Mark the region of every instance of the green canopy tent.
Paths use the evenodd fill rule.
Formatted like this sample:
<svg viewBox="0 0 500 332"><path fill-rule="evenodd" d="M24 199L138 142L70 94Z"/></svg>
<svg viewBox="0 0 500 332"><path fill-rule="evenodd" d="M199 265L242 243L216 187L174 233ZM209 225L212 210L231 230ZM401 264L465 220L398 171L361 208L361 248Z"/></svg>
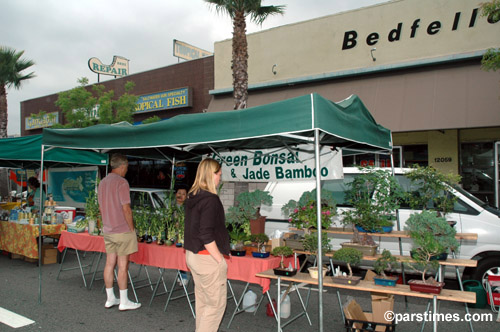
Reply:
<svg viewBox="0 0 500 332"><path fill-rule="evenodd" d="M390 153L392 149L392 137L389 130L377 124L360 99L354 95L338 103L330 101L315 93L242 110L184 115L180 115L166 121L136 126L126 124L114 125L101 125L80 129L43 129L43 147L55 147L75 149L94 149L100 151L120 151L130 155L155 157L168 156L183 160L209 153L244 149L257 149L292 146L305 143L314 144L316 169L320 169L319 146L324 145L346 150L376 153ZM322 332L323 312L322 290L323 284L321 273L318 280L319 288L319 325ZM321 232L318 232L318 256L322 257L321 246ZM321 202L320 194L321 190L317 190L317 202ZM316 187L320 189L320 179L316 177ZM317 208L317 217L320 221L321 208Z"/></svg>
<svg viewBox="0 0 500 332"><path fill-rule="evenodd" d="M69 165L101 165L106 166L108 163L108 156L94 151L80 150L62 149L58 148L42 149L42 135L34 135L30 136L0 139L0 167L11 168L20 168L24 169L37 168L44 169L44 165L48 167L53 167ZM42 264L41 259L41 235L39 238L39 278L41 284L41 268ZM41 221L39 225L40 229L40 234L42 234L42 225Z"/></svg>
<svg viewBox="0 0 500 332"><path fill-rule="evenodd" d="M40 168L41 156L42 134L22 137L8 138L0 139L0 167L19 168ZM93 151L81 151L55 148L45 152L44 163L51 166L66 164L97 165L107 165L108 159L107 155L98 153Z"/></svg>

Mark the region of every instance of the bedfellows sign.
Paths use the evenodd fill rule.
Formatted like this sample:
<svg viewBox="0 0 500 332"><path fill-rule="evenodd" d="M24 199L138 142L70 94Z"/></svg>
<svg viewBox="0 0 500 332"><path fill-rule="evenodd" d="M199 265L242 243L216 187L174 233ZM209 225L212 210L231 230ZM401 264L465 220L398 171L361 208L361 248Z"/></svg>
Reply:
<svg viewBox="0 0 500 332"><path fill-rule="evenodd" d="M160 110L184 107L192 106L191 88L187 87L178 89L159 92L151 94L145 95L140 96L136 104L135 113L142 113Z"/></svg>
<svg viewBox="0 0 500 332"><path fill-rule="evenodd" d="M308 180L315 179L317 172L315 165L314 150L314 146L302 145L291 150L285 148L273 149L267 149L248 151L237 151L225 153L213 154L210 157L219 161L223 166L222 168L224 181L257 182ZM343 178L342 158L342 154L336 151L332 151L329 147L322 147L320 151L320 172L322 180Z"/></svg>

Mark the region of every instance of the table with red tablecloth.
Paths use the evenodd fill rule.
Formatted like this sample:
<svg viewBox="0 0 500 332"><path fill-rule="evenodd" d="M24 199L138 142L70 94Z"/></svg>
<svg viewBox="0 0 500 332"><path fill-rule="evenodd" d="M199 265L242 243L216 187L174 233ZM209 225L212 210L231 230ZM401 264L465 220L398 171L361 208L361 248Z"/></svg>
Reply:
<svg viewBox="0 0 500 332"><path fill-rule="evenodd" d="M138 252L130 255L130 261L141 265L152 266L164 269L171 269L187 271L189 270L186 264L184 248L180 248L173 246L158 245L154 243L140 243L138 245ZM228 265L228 279L242 281L260 285L264 294L269 290L270 282L268 278L255 277L257 273L278 267L280 263L280 257L256 258L252 256L231 256L226 260ZM99 252L105 252L104 240L102 236L92 236L87 233L74 233L63 231L59 240L58 249L61 251L68 247L82 251ZM294 259L288 258L285 263L287 266Z"/></svg>
<svg viewBox="0 0 500 332"><path fill-rule="evenodd" d="M20 255L34 259L39 259L38 239L40 232L39 225L35 224L23 224L15 222L4 221L0 221L0 249L11 253ZM42 236L51 236L60 234L66 227L64 224L50 224L48 225L42 225Z"/></svg>

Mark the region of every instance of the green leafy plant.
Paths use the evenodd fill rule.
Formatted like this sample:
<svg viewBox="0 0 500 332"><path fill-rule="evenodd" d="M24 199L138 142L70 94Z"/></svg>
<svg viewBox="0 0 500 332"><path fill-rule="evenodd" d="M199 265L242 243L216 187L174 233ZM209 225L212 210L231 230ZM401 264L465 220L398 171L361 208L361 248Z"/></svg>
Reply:
<svg viewBox="0 0 500 332"><path fill-rule="evenodd" d="M409 204L412 209L432 210L436 211L439 216L443 216L452 211L457 198L456 196L449 193L449 189L460 181L460 175L444 174L432 167L422 167L414 164L411 171L405 175L411 180L411 187L408 193L407 199Z"/></svg>
<svg viewBox="0 0 500 332"><path fill-rule="evenodd" d="M385 271L391 270L397 263L398 262L397 258L393 256L389 250L385 249L384 249L380 257L376 260L374 264L374 268L377 274L381 275L384 279L385 278L387 277L385 273Z"/></svg>
<svg viewBox="0 0 500 332"><path fill-rule="evenodd" d="M358 265L360 263L363 256L362 252L356 249L352 248L343 248L338 250L334 253L332 258L337 261L340 261L346 263L349 271L349 278L351 278L353 274L351 265L352 266Z"/></svg>
<svg viewBox="0 0 500 332"><path fill-rule="evenodd" d="M249 237L241 226L242 225L236 224L227 224L226 227L228 228L232 246L235 250L242 250L244 245L244 242L248 240Z"/></svg>
<svg viewBox="0 0 500 332"><path fill-rule="evenodd" d="M87 226L91 220L95 223L94 233L98 233L101 231L100 218L101 218L97 192L96 189L93 189L88 192L88 196L86 197L85 212L85 226ZM96 187L99 183L99 180L96 181Z"/></svg>
<svg viewBox="0 0 500 332"><path fill-rule="evenodd" d="M303 193L300 198L299 201L291 200L282 207L283 214L288 215L288 221L295 227L299 229L311 228L312 227L318 228L317 221L316 189ZM336 214L336 204L331 192L327 190L321 190L321 225L324 229L330 227L333 218Z"/></svg>
<svg viewBox="0 0 500 332"><path fill-rule="evenodd" d="M435 212L425 210L420 213L412 214L408 219L405 226L405 230L408 231L413 241L412 257L415 262L405 262L409 267L422 273L422 280L425 281L425 275L428 270L436 270L439 264L435 257L439 255L458 248L459 244L455 237L457 231L452 227L450 227L447 221L442 217L438 217Z"/></svg>
<svg viewBox="0 0 500 332"><path fill-rule="evenodd" d="M250 237L250 241L257 243L257 248L260 253L260 251L262 246L269 241L269 237L264 233L261 233L257 234L252 234Z"/></svg>
<svg viewBox="0 0 500 332"><path fill-rule="evenodd" d="M316 255L318 250L318 239L317 232L312 232L309 234L305 234L304 238L302 241L304 248L304 250ZM332 250L330 243L330 241L326 232L322 232L322 252L324 253L328 252Z"/></svg>
<svg viewBox="0 0 500 332"><path fill-rule="evenodd" d="M293 255L294 253L293 251L290 247L286 246L278 246L273 249L271 253L274 256L281 256L280 268L284 269L284 257L288 257Z"/></svg>
<svg viewBox="0 0 500 332"><path fill-rule="evenodd" d="M228 223L241 225L244 231L247 235L251 235L250 228L250 220L254 220L260 218L260 205L272 205L273 200L268 191L256 190L252 192L244 192L239 194L236 199L236 205L229 208L226 216L226 220Z"/></svg>
<svg viewBox="0 0 500 332"><path fill-rule="evenodd" d="M393 221L396 217L395 214L401 203L404 198L404 193L397 180L392 174L385 170L375 169L372 167L360 168L361 173L349 184L346 193L346 201L353 205L353 209L346 211L343 215L342 224L352 226L354 233L353 242L365 244L374 244L373 239L368 234L364 233L363 239L359 237L359 233L356 226L359 226L368 232L377 232L382 231L382 227L387 226L393 226Z"/></svg>
<svg viewBox="0 0 500 332"><path fill-rule="evenodd" d="M151 212L149 208L144 204L145 200L145 194L141 193L139 200L139 205L134 208L133 212L133 216L134 226L136 230L137 236L141 237L145 236L149 227L149 220Z"/></svg>

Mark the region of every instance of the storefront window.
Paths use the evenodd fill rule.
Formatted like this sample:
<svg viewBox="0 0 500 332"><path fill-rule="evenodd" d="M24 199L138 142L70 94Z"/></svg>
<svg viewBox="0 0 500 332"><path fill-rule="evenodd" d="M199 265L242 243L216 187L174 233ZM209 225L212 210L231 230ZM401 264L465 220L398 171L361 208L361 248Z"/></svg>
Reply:
<svg viewBox="0 0 500 332"><path fill-rule="evenodd" d="M403 167L410 167L415 164L423 167L428 166L428 149L427 145L406 145L402 146L403 152Z"/></svg>
<svg viewBox="0 0 500 332"><path fill-rule="evenodd" d="M461 172L463 188L475 196L491 205L495 205L494 198L494 158L493 143L489 142L490 143L461 143Z"/></svg>

